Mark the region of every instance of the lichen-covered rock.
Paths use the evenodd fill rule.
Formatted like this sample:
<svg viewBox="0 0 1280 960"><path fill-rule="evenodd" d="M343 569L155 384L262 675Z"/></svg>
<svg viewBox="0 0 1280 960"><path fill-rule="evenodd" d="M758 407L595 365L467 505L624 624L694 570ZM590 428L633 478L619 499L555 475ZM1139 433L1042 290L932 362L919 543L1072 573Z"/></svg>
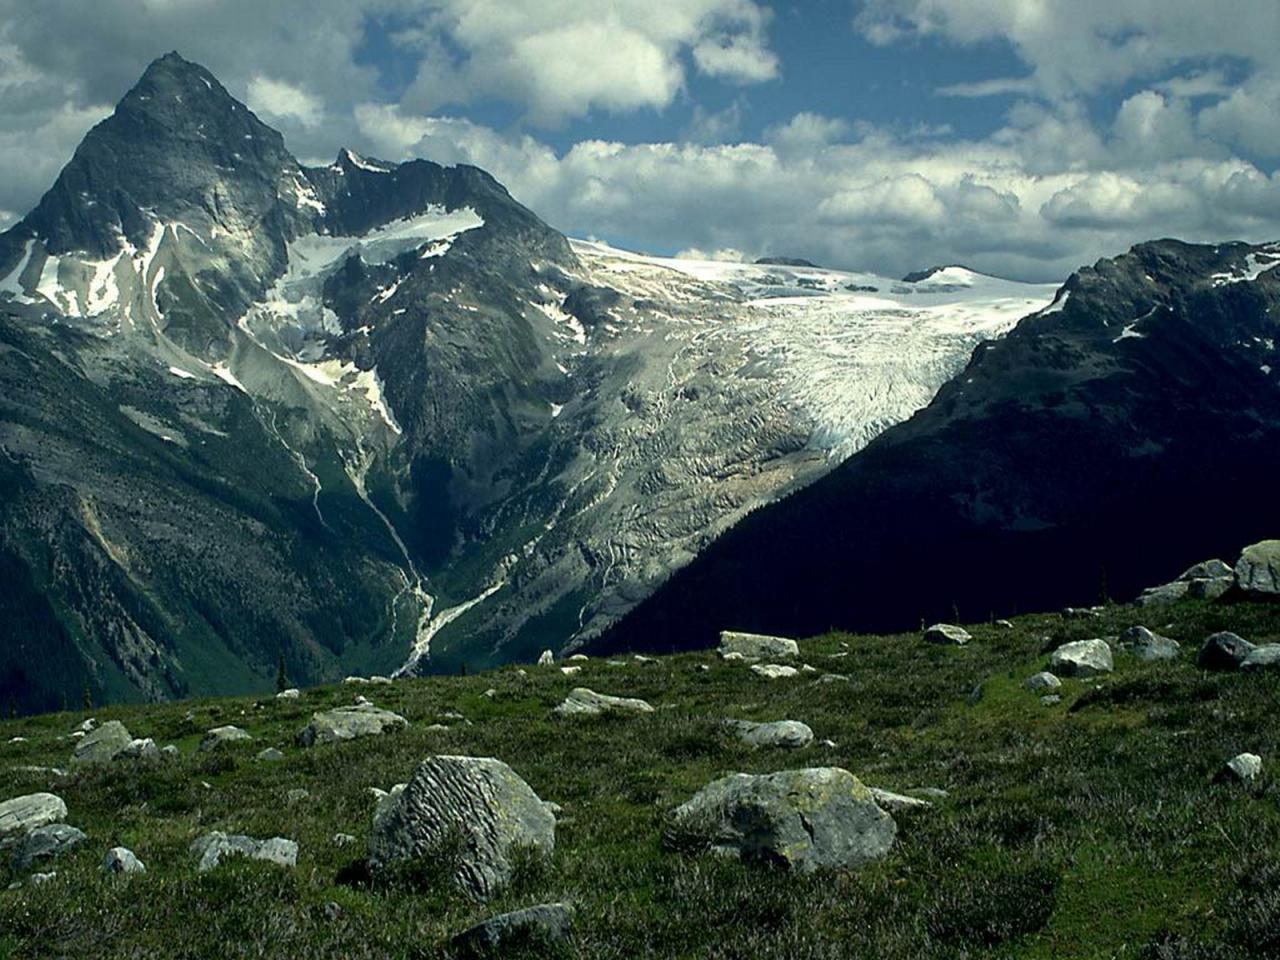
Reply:
<svg viewBox="0 0 1280 960"><path fill-rule="evenodd" d="M74 764L109 762L131 746L134 739L122 723L113 720L103 724L89 732L77 742L70 761Z"/></svg>
<svg viewBox="0 0 1280 960"><path fill-rule="evenodd" d="M1280 596L1280 540L1267 540L1252 545L1243 550L1235 569L1235 574L1238 586L1248 594L1270 597Z"/></svg>
<svg viewBox="0 0 1280 960"><path fill-rule="evenodd" d="M0 843L28 833L37 828L62 820L67 814L67 806L61 798L53 794L43 792L18 797L0 803Z"/></svg>
<svg viewBox="0 0 1280 960"><path fill-rule="evenodd" d="M733 631L723 631L720 635L719 653L723 658L733 653L748 661L756 661L770 659L785 659L799 656L799 647L796 641L788 638Z"/></svg>
<svg viewBox="0 0 1280 960"><path fill-rule="evenodd" d="M1175 640L1155 633L1144 626L1138 625L1128 628L1121 635L1117 644L1122 651L1142 661L1147 662L1177 659L1181 647Z"/></svg>
<svg viewBox="0 0 1280 960"><path fill-rule="evenodd" d="M369 704L357 705L314 713L311 722L297 734L297 743L304 747L349 740L391 732L409 726L405 718L393 712L381 709Z"/></svg>
<svg viewBox="0 0 1280 960"><path fill-rule="evenodd" d="M55 823L38 827L30 832L16 844L12 859L12 865L15 872L24 872L37 865L56 859L86 840L87 836L83 831L63 823Z"/></svg>
<svg viewBox="0 0 1280 960"><path fill-rule="evenodd" d="M555 819L528 784L507 765L496 759L459 756L435 756L424 760L401 792L379 804L369 842L369 861L375 871L397 861L448 854L456 856L453 878L458 887L478 899L488 900L509 882L517 855L523 849L550 856L555 844Z"/></svg>
<svg viewBox="0 0 1280 960"><path fill-rule="evenodd" d="M228 745L240 742L246 742L252 740L252 736L239 727L232 725L226 725L209 730L199 743L198 750L203 752L218 749Z"/></svg>
<svg viewBox="0 0 1280 960"><path fill-rule="evenodd" d="M853 869L888 853L897 831L892 817L877 805L870 790L848 771L831 767L782 771L763 775L732 774L709 784L673 812L666 838L670 845L684 849L699 849L738 855L744 862L773 864L808 872L823 869Z"/></svg>
<svg viewBox="0 0 1280 960"><path fill-rule="evenodd" d="M1197 657L1197 666L1203 669L1224 671L1237 670L1255 649L1254 645L1232 632L1222 631L1211 635L1206 639Z"/></svg>
<svg viewBox="0 0 1280 960"><path fill-rule="evenodd" d="M115 875L141 873L146 873L146 866L129 848L119 847L113 847L107 852L102 864L102 871L108 874Z"/></svg>
<svg viewBox="0 0 1280 960"><path fill-rule="evenodd" d="M454 948L463 958L478 958L504 956L514 950L547 947L565 940L571 931L575 909L565 902L539 905L492 917L456 935L451 942Z"/></svg>
<svg viewBox="0 0 1280 960"><path fill-rule="evenodd" d="M1113 672L1112 652L1106 641L1099 639L1091 639L1068 643L1061 646L1051 654L1049 665L1050 671L1060 676L1084 677Z"/></svg>
<svg viewBox="0 0 1280 960"><path fill-rule="evenodd" d="M653 707L644 700L633 698L625 698L601 694L586 688L574 688L562 703L555 708L554 713L563 716L596 716L606 713L653 713Z"/></svg>
<svg viewBox="0 0 1280 960"><path fill-rule="evenodd" d="M805 747L812 743L814 736L812 729L801 721L783 720L763 723L740 720L730 720L728 725L742 741L753 747L762 748L771 747L789 749L797 749Z"/></svg>
<svg viewBox="0 0 1280 960"><path fill-rule="evenodd" d="M294 841L279 837L262 840L242 835L228 835L219 831L214 831L199 838L193 842L190 849L197 859L197 871L202 872L215 868L224 858L239 856L270 862L281 866L296 867L298 844Z"/></svg>
<svg viewBox="0 0 1280 960"><path fill-rule="evenodd" d="M959 626L943 623L939 623L931 626L926 630L923 637L925 641L934 644L960 646L967 644L972 638L971 634Z"/></svg>

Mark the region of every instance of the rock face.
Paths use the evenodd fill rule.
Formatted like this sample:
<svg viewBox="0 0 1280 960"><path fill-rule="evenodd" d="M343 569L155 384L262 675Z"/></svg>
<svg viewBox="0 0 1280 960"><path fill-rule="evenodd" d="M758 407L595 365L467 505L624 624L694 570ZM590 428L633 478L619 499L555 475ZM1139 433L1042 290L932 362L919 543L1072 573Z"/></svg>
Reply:
<svg viewBox="0 0 1280 960"><path fill-rule="evenodd" d="M17 844L13 856L13 869L17 872L24 872L39 864L56 859L86 840L86 834L77 828L61 823L39 826L29 833Z"/></svg>
<svg viewBox="0 0 1280 960"><path fill-rule="evenodd" d="M750 666L751 671L757 675L767 679L777 679L797 677L800 672L794 667L788 665L770 664L757 664Z"/></svg>
<svg viewBox="0 0 1280 960"><path fill-rule="evenodd" d="M103 860L102 869L105 873L114 875L138 873L146 873L146 868L143 862L128 848L120 847L113 847L107 853Z"/></svg>
<svg viewBox="0 0 1280 960"><path fill-rule="evenodd" d="M854 775L840 768L810 768L760 775L736 774L714 781L674 811L667 835L669 844L735 854L745 862L775 864L806 872L823 869L854 869L888 853L897 831L893 819L876 804L870 791Z"/></svg>
<svg viewBox="0 0 1280 960"><path fill-rule="evenodd" d="M788 749L797 749L805 747L812 743L814 736L812 729L802 722L787 720L762 723L739 720L727 721L742 741L754 747L772 747Z"/></svg>
<svg viewBox="0 0 1280 960"><path fill-rule="evenodd" d="M1064 644L1052 653L1049 664L1050 671L1059 675L1073 677L1086 677L1113 672L1113 660L1110 646L1102 639L1091 639Z"/></svg>
<svg viewBox="0 0 1280 960"><path fill-rule="evenodd" d="M245 731L237 726L226 725L209 730L199 743L198 750L203 752L218 749L231 744L250 741L252 737Z"/></svg>
<svg viewBox="0 0 1280 960"><path fill-rule="evenodd" d="M1146 662L1177 659L1181 646L1174 640L1155 633L1143 626L1138 625L1129 628L1121 634L1118 644L1122 651Z"/></svg>
<svg viewBox="0 0 1280 960"><path fill-rule="evenodd" d="M400 860L441 855L451 843L457 843L454 880L461 889L480 900L488 900L510 880L517 852L525 848L549 856L555 845L555 819L535 793L509 766L496 759L458 756L436 756L423 761L401 793L379 805L369 843L369 861L375 870Z"/></svg>
<svg viewBox="0 0 1280 960"><path fill-rule="evenodd" d="M1232 632L1224 631L1212 635L1207 638L1197 656L1197 666L1209 670L1238 670L1251 653L1255 650L1255 646Z"/></svg>
<svg viewBox="0 0 1280 960"><path fill-rule="evenodd" d="M355 739L361 737L378 735L405 728L408 724L405 718L395 713L365 704L314 713L310 723L297 734L297 743L304 747Z"/></svg>
<svg viewBox="0 0 1280 960"><path fill-rule="evenodd" d="M134 739L122 723L113 720L105 723L88 733L77 742L71 758L72 764L110 762L132 746Z"/></svg>
<svg viewBox="0 0 1280 960"><path fill-rule="evenodd" d="M294 841L279 837L261 840L241 835L229 835L216 831L200 837L192 843L190 850L197 859L197 871L203 872L213 869L225 858L241 856L270 862L281 866L296 867L298 844Z"/></svg>
<svg viewBox="0 0 1280 960"><path fill-rule="evenodd" d="M972 638L970 634L962 628L951 624L939 623L928 628L924 634L924 640L932 644L962 646L968 643Z"/></svg>
<svg viewBox="0 0 1280 960"><path fill-rule="evenodd" d="M62 820L67 814L66 803L59 797L50 793L38 793L19 797L0 803L0 843L25 834L37 828Z"/></svg>
<svg viewBox="0 0 1280 960"><path fill-rule="evenodd" d="M539 905L492 917L464 931L453 938L452 945L463 958L479 958L500 956L515 950L543 947L565 940L571 931L575 910L565 902Z"/></svg>
<svg viewBox="0 0 1280 960"><path fill-rule="evenodd" d="M1266 644L1255 647L1240 664L1240 669L1246 671L1267 670L1280 669L1280 644Z"/></svg>
<svg viewBox="0 0 1280 960"><path fill-rule="evenodd" d="M586 688L575 688L562 703L555 708L554 713L563 716L598 716L605 713L653 713L653 707L643 699L625 698L601 694Z"/></svg>
<svg viewBox="0 0 1280 960"><path fill-rule="evenodd" d="M1034 692L1041 692L1055 690L1062 686L1061 680L1053 673L1046 671L1041 671L1028 678L1025 684L1026 688Z"/></svg>
<svg viewBox="0 0 1280 960"><path fill-rule="evenodd" d="M797 641L787 638L732 631L723 631L720 635L719 653L723 657L736 654L748 662L770 659L785 659L799 656L799 647Z"/></svg>
<svg viewBox="0 0 1280 960"><path fill-rule="evenodd" d="M1251 545L1243 551L1235 569L1235 576L1239 586L1244 591L1255 596L1274 597L1280 596L1280 540L1268 540Z"/></svg>

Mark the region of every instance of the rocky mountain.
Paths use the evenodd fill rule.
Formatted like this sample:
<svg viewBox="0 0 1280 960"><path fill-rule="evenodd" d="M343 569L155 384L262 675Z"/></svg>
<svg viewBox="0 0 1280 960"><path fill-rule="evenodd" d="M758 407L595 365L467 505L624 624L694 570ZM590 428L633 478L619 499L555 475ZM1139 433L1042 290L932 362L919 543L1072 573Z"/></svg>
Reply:
<svg viewBox="0 0 1280 960"><path fill-rule="evenodd" d="M928 406L807 489L754 513L704 552L599 642L600 649L710 645L721 628L809 635L831 628L887 631L960 616L978 620L1030 609L1094 603L1103 594L1125 600L1207 556L1226 555L1259 530L1280 528L1280 508L1264 487L1280 466L1280 246L1196 246L1169 240L1144 244L1073 275L1049 307L1025 319L1005 338L979 346L966 370L948 383ZM952 267L933 275L945 283Z"/></svg>
<svg viewBox="0 0 1280 960"><path fill-rule="evenodd" d="M725 264L649 258L563 237L476 167L384 163L344 150L330 166L307 167L208 71L173 54L158 60L84 141L39 206L0 238L0 694L33 709L82 698L155 698L264 688L282 659L295 681L481 666L597 635L747 512L814 479L921 406L964 365L973 348L1049 302L1053 290L960 273L913 284L802 266Z"/></svg>

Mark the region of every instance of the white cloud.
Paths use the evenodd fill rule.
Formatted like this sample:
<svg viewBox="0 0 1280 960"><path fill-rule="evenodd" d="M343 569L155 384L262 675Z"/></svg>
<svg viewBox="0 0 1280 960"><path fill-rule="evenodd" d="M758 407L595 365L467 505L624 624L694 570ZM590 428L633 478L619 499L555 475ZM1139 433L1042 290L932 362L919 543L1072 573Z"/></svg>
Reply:
<svg viewBox="0 0 1280 960"><path fill-rule="evenodd" d="M293 119L307 127L315 127L324 119L324 106L321 100L296 85L259 75L252 78L247 87L247 104L267 120Z"/></svg>

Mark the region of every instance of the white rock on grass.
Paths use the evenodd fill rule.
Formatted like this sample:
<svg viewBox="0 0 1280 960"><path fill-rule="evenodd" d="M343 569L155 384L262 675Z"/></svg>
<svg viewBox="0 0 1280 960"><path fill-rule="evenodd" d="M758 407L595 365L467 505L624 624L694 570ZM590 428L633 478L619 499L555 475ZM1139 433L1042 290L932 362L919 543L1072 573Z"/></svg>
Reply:
<svg viewBox="0 0 1280 960"><path fill-rule="evenodd" d="M547 649L542 652L538 659L537 664L539 666L551 666L554 662L554 656L551 650Z"/></svg>
<svg viewBox="0 0 1280 960"><path fill-rule="evenodd" d="M1033 675L1026 680L1025 685L1027 689L1036 692L1059 689L1062 685L1061 680L1053 673L1046 671L1042 671Z"/></svg>
<svg viewBox="0 0 1280 960"><path fill-rule="evenodd" d="M906 813L923 811L932 808L933 804L925 799L905 795L875 787L870 787L869 789L876 803L883 809L891 813Z"/></svg>
<svg viewBox="0 0 1280 960"><path fill-rule="evenodd" d="M204 752L214 750L235 743L251 741L253 738L245 730L233 725L223 725L209 730L199 743L198 750Z"/></svg>
<svg viewBox="0 0 1280 960"><path fill-rule="evenodd" d="M1226 763L1218 775L1219 781L1238 782L1244 783L1254 781L1260 776L1262 768L1262 760L1260 756L1250 753L1241 753Z"/></svg>
<svg viewBox="0 0 1280 960"><path fill-rule="evenodd" d="M1144 662L1174 660L1179 656L1180 646L1175 640L1155 633L1144 626L1136 625L1125 630L1119 638L1118 645L1122 651Z"/></svg>
<svg viewBox="0 0 1280 960"><path fill-rule="evenodd" d="M193 842L190 849L197 859L197 871L203 872L213 869L227 857L243 857L270 862L281 866L292 867L296 866L299 845L294 841L280 837L261 840L241 835L228 835L217 830L199 838Z"/></svg>
<svg viewBox="0 0 1280 960"><path fill-rule="evenodd" d="M1243 551L1234 571L1239 587L1245 592L1256 596L1269 597L1280 596L1280 540L1268 540L1251 545Z"/></svg>
<svg viewBox="0 0 1280 960"><path fill-rule="evenodd" d="M973 638L968 631L958 626L944 623L937 623L926 629L922 638L927 642L942 645L964 646Z"/></svg>
<svg viewBox="0 0 1280 960"><path fill-rule="evenodd" d="M130 850L124 847L113 847L107 853L102 864L102 871L107 874L116 875L142 873L146 872L145 864Z"/></svg>
<svg viewBox="0 0 1280 960"><path fill-rule="evenodd" d="M788 665L770 664L757 664L750 666L751 671L757 675L767 679L776 679L797 677L801 673L794 667Z"/></svg>
<svg viewBox="0 0 1280 960"><path fill-rule="evenodd" d="M0 842L25 834L39 827L60 821L67 816L67 806L61 798L51 793L43 792L18 797L0 803Z"/></svg>
<svg viewBox="0 0 1280 960"><path fill-rule="evenodd" d="M299 745L305 747L350 740L393 732L407 727L408 723L401 715L366 704L339 708L315 713L310 721L298 734L296 740Z"/></svg>
<svg viewBox="0 0 1280 960"><path fill-rule="evenodd" d="M1049 666L1050 672L1063 676L1076 677L1088 677L1113 672L1113 659L1110 647L1103 639L1091 639L1066 643L1056 649L1050 657Z"/></svg>
<svg viewBox="0 0 1280 960"><path fill-rule="evenodd" d="M763 660L786 659L800 656L799 644L794 639L735 631L723 631L720 636L719 654L727 660L731 654L737 654L743 659L750 662Z"/></svg>
<svg viewBox="0 0 1280 960"><path fill-rule="evenodd" d="M744 743L757 748L771 748L798 749L806 747L813 742L814 736L812 729L801 721L783 720L763 723L741 720L731 720L726 723Z"/></svg>
<svg viewBox="0 0 1280 960"><path fill-rule="evenodd" d="M554 713L563 716L596 716L606 713L652 713L654 708L644 700L633 698L625 698L601 694L586 688L575 688L562 703L555 708Z"/></svg>
<svg viewBox="0 0 1280 960"><path fill-rule="evenodd" d="M120 753L130 747L134 739L122 723L113 720L99 726L79 739L73 751L71 762L75 764L108 762L115 759Z"/></svg>
<svg viewBox="0 0 1280 960"><path fill-rule="evenodd" d="M275 695L275 699L280 700L291 700L298 699L301 695L300 689L294 688L289 688L279 692Z"/></svg>

